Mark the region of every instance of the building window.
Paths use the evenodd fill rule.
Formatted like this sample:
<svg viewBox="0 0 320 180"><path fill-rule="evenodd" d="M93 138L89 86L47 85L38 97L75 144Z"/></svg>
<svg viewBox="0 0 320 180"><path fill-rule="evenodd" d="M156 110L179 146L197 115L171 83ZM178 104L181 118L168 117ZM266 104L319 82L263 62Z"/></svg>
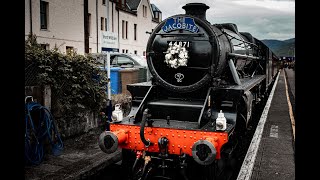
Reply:
<svg viewBox="0 0 320 180"><path fill-rule="evenodd" d="M134 24L134 40L137 40L137 24Z"/></svg>
<svg viewBox="0 0 320 180"><path fill-rule="evenodd" d="M40 44L41 47L46 50L49 50L49 44Z"/></svg>
<svg viewBox="0 0 320 180"><path fill-rule="evenodd" d="M74 52L74 48L71 46L66 46L66 54L70 55Z"/></svg>
<svg viewBox="0 0 320 180"><path fill-rule="evenodd" d="M128 53L128 49L127 48L126 53Z"/></svg>
<svg viewBox="0 0 320 180"><path fill-rule="evenodd" d="M106 0L102 0L102 5L106 5Z"/></svg>
<svg viewBox="0 0 320 180"><path fill-rule="evenodd" d="M124 39L124 31L125 27L124 29L125 23L124 19L123 21L122 19L122 39Z"/></svg>
<svg viewBox="0 0 320 180"><path fill-rule="evenodd" d="M122 49L122 53L125 53L125 49Z"/></svg>
<svg viewBox="0 0 320 180"><path fill-rule="evenodd" d="M122 20L122 39L128 39L128 21L126 21Z"/></svg>
<svg viewBox="0 0 320 180"><path fill-rule="evenodd" d="M105 30L104 29L104 21L105 23L104 17L101 17L101 31Z"/></svg>
<svg viewBox="0 0 320 180"><path fill-rule="evenodd" d="M101 31L107 31L107 18L101 17L101 23L100 21L101 25Z"/></svg>
<svg viewBox="0 0 320 180"><path fill-rule="evenodd" d="M88 33L90 37L91 35L91 15L92 14L88 13Z"/></svg>
<svg viewBox="0 0 320 180"><path fill-rule="evenodd" d="M40 21L41 29L48 29L48 2L42 1L40 1Z"/></svg>
<svg viewBox="0 0 320 180"><path fill-rule="evenodd" d="M107 18L105 18L105 31L109 30L107 28L107 23L108 25L107 20Z"/></svg>
<svg viewBox="0 0 320 180"><path fill-rule="evenodd" d="M126 21L126 39L128 39L128 21Z"/></svg>
<svg viewBox="0 0 320 180"><path fill-rule="evenodd" d="M134 54L137 55L137 50L134 50Z"/></svg>
<svg viewBox="0 0 320 180"><path fill-rule="evenodd" d="M147 6L143 5L143 17L147 17Z"/></svg>

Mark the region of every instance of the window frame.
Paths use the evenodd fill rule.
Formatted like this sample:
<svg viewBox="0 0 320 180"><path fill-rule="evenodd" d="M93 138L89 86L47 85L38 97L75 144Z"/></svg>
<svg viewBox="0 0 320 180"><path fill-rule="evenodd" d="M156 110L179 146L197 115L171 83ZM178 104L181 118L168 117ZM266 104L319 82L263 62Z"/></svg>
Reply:
<svg viewBox="0 0 320 180"><path fill-rule="evenodd" d="M75 50L76 49L72 46L66 46L66 54L69 55L67 54L71 55L71 52L72 54ZM68 51L70 48L71 51L70 52Z"/></svg>
<svg viewBox="0 0 320 180"><path fill-rule="evenodd" d="M48 28L49 22L48 24L49 18L49 2L41 0L40 1L40 29L43 30L47 30Z"/></svg>
<svg viewBox="0 0 320 180"><path fill-rule="evenodd" d="M103 31L104 31L104 21L105 23L104 17L101 17L100 20L100 30Z"/></svg>
<svg viewBox="0 0 320 180"><path fill-rule="evenodd" d="M137 24L134 24L134 40L137 40Z"/></svg>

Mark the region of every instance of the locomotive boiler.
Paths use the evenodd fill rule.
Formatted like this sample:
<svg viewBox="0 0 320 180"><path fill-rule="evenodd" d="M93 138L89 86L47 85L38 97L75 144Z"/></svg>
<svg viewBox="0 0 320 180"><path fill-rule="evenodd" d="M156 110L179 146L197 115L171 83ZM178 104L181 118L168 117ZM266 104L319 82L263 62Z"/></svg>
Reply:
<svg viewBox="0 0 320 180"><path fill-rule="evenodd" d="M150 178L175 179L179 177L183 179L191 179L202 176L212 179L224 179L228 175L221 173L232 166L232 162L237 160L239 154L234 152L240 148L252 118L253 109L268 95L268 91L277 71L275 64L276 56L260 41L247 32L239 32L236 25L232 23L218 24L212 24L206 20L206 10L210 7L201 3L189 3L182 7L187 13L172 16L159 23L150 36L147 45L147 62L152 78L151 82L133 84L127 85L132 97L132 107L130 113L120 121L114 121L110 123L110 130L102 133L99 139L99 146L105 153L112 153L121 147L123 156L122 165L129 169L131 179L146 179Z"/></svg>

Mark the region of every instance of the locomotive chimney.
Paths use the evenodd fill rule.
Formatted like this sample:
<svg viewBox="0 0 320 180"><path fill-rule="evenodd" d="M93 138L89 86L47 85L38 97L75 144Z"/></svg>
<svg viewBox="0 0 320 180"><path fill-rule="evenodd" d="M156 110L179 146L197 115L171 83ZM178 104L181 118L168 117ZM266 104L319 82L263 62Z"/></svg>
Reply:
<svg viewBox="0 0 320 180"><path fill-rule="evenodd" d="M187 15L190 15L195 16L201 19L206 20L206 10L210 8L210 7L203 3L190 3L186 4L186 5L182 7L186 12Z"/></svg>

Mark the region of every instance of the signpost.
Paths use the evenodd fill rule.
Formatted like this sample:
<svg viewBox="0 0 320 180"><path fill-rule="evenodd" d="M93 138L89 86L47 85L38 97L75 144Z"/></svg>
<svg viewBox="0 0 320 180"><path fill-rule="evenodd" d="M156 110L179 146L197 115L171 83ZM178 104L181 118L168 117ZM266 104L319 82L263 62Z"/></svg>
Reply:
<svg viewBox="0 0 320 180"><path fill-rule="evenodd" d="M118 34L113 32L107 31L101 31L101 43L102 51L104 52L109 51L118 52L119 50L118 38Z"/></svg>

